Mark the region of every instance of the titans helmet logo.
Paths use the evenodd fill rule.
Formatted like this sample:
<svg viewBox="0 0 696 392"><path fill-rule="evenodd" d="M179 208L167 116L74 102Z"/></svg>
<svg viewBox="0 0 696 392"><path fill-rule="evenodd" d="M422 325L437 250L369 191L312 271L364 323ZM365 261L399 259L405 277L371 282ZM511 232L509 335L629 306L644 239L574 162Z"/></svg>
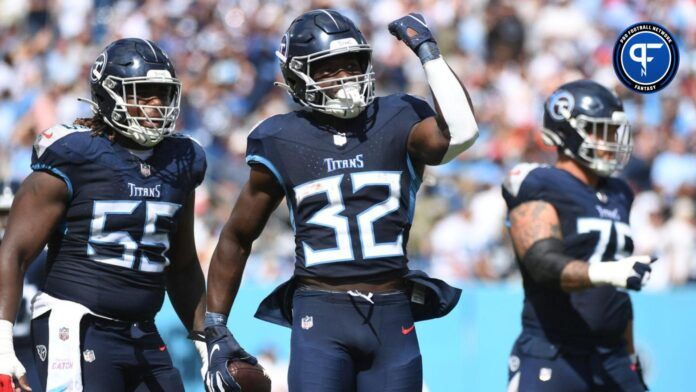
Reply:
<svg viewBox="0 0 696 392"><path fill-rule="evenodd" d="M102 52L95 61L91 68L90 74L90 78L95 82L101 79L107 60L106 52Z"/></svg>
<svg viewBox="0 0 696 392"><path fill-rule="evenodd" d="M570 118L573 109L575 104L573 95L567 91L563 90L558 90L550 97L547 103L548 112L555 120L559 121Z"/></svg>

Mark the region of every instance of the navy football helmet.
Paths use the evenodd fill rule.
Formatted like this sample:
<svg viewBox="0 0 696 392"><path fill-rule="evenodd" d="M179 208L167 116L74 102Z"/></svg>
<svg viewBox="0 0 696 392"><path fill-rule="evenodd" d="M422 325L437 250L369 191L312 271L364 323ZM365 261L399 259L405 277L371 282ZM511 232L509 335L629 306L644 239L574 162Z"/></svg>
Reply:
<svg viewBox="0 0 696 392"><path fill-rule="evenodd" d="M352 21L336 11L320 9L307 12L295 19L283 36L280 47L276 54L280 61L280 65L285 84L277 84L287 89L294 100L304 106L341 118L354 118L374 99L374 73L372 69L371 58L372 50L362 34ZM313 67L316 62L334 56L350 54L357 56L362 74L353 76L316 81L311 78Z"/></svg>
<svg viewBox="0 0 696 392"><path fill-rule="evenodd" d="M579 80L561 85L545 102L542 137L545 144L556 146L560 152L593 171L601 176L609 176L614 172L623 168L628 161L633 147L632 135L621 101L616 94L599 84L589 80Z"/></svg>
<svg viewBox="0 0 696 392"><path fill-rule="evenodd" d="M127 38L114 41L98 56L90 70L90 81L93 109L112 128L141 145L150 147L160 142L163 137L173 132L179 113L181 90L181 82L176 78L174 67L166 54L153 42L137 38ZM137 98L145 95L150 97L154 94L160 99L161 105L139 104ZM130 113L128 108L138 108Z"/></svg>

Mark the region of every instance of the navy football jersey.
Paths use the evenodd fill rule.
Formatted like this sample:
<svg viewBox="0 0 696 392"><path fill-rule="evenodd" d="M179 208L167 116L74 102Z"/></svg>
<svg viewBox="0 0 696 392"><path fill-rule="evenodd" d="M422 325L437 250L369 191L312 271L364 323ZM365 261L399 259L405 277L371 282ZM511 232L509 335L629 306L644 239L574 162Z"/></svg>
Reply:
<svg viewBox="0 0 696 392"><path fill-rule="evenodd" d="M35 142L32 163L32 170L48 172L64 180L68 187L69 199L63 223L48 242L48 269L44 291L57 298L74 301L84 305L97 314L124 320L143 320L152 318L160 308L164 297L165 269L169 263L169 251L171 236L176 230L179 211L191 193L203 179L206 167L205 155L201 147L190 138L179 135L166 137L154 147L149 158L142 160L117 143L112 142L106 136L96 136L86 127L60 125L43 132Z"/></svg>
<svg viewBox="0 0 696 392"><path fill-rule="evenodd" d="M273 173L285 192L295 234L296 248L295 274L300 276L337 277L357 277L402 271L407 269L406 245L413 216L416 193L421 182L407 154L407 140L412 126L435 113L426 102L408 95L391 95L378 98L366 108L364 113L351 122L355 128L345 134L339 134L328 125L318 122L311 112L301 110L271 117L255 127L248 137L246 161L251 165L263 165Z"/></svg>
<svg viewBox="0 0 696 392"><path fill-rule="evenodd" d="M633 244L628 223L629 213L633 198L632 192L625 182L617 178L604 178L597 188L585 184L568 172L554 167L531 164L521 164L512 169L504 183L503 192L509 211L526 201L540 200L550 203L558 214L566 255L592 263L613 261L632 255ZM572 341L596 339L613 341L620 339L632 314L630 298L628 294L611 286L596 287L570 293L536 284L521 265L525 294L523 314L523 328L529 332L539 332L551 340Z"/></svg>

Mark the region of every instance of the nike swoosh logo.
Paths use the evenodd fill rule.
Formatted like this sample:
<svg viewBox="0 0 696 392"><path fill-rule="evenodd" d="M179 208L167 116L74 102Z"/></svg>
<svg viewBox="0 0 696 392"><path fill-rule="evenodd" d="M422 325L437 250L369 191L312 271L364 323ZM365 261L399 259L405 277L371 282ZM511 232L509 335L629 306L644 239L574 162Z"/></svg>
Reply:
<svg viewBox="0 0 696 392"><path fill-rule="evenodd" d="M407 328L401 327L401 331L403 335L407 335L413 331L415 327L415 325L413 325Z"/></svg>
<svg viewBox="0 0 696 392"><path fill-rule="evenodd" d="M209 363L213 362L212 361L212 357L214 353L216 350L220 350L219 344L215 344L211 350L209 356Z"/></svg>

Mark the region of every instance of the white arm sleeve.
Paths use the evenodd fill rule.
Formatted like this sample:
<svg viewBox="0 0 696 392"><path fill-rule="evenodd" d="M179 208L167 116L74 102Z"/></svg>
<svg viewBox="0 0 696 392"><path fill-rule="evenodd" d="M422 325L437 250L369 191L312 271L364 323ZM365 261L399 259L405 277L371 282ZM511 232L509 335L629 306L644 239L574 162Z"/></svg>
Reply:
<svg viewBox="0 0 696 392"><path fill-rule="evenodd" d="M441 163L446 163L473 145L478 136L478 127L464 90L455 76L442 57L427 62L423 65L428 83L439 106L450 133L450 143Z"/></svg>

